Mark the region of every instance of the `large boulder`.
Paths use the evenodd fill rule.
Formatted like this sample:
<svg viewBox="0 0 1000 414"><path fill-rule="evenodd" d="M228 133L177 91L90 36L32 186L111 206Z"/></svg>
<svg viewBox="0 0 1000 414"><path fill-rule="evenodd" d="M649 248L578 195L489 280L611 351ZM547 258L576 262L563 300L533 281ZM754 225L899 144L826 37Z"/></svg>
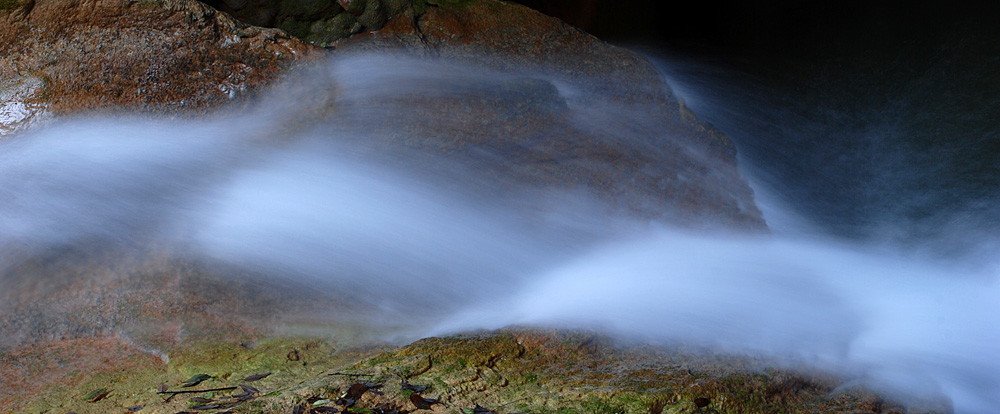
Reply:
<svg viewBox="0 0 1000 414"><path fill-rule="evenodd" d="M628 212L684 225L717 225L758 230L765 228L749 187L736 171L735 149L729 139L680 105L661 75L648 60L525 7L501 1L432 1L394 2L344 2L344 13L357 13L376 6L392 17L370 24L379 29L331 41L334 54L394 50L467 64L530 79L478 86L479 92L446 98L413 95L406 105L413 127L405 132L423 136L430 147L453 147L456 141L489 147L499 156L490 163L503 173L539 184L588 189ZM98 110L143 111L170 113L194 109L198 113L260 90L295 61L320 55L319 49L275 29L250 26L195 0L78 2L65 0L19 1L5 8L7 24L0 32L0 133L14 130L50 115ZM604 106L591 105L583 110L566 107L567 91L557 91L556 85L570 85L576 102L599 102ZM493 95L491 107L466 105L470 99L481 101L479 94ZM306 2L284 2L279 5L289 11L312 7ZM467 118L439 117L441 113L457 114L456 107L466 108ZM523 114L512 132L510 107ZM580 117L587 117L591 125L581 125Z"/></svg>
<svg viewBox="0 0 1000 414"><path fill-rule="evenodd" d="M215 107L241 95L253 92L274 79L292 62L315 55L313 47L279 30L249 26L194 0L129 1L12 0L13 5L0 8L0 135L47 115L99 110L153 111L164 113Z"/></svg>
<svg viewBox="0 0 1000 414"><path fill-rule="evenodd" d="M480 152L485 147L506 165L500 167L506 174L546 185L584 187L630 214L660 219L682 226L718 226L759 231L765 227L749 186L736 169L736 148L726 136L712 126L701 121L676 98L656 67L640 55L604 42L565 23L516 4L499 1L421 2L390 19L382 29L333 42L334 54L399 50L472 67L514 76L504 81L475 79L462 86L447 85L462 91L451 95L452 100L411 93L404 101L394 95L391 110L398 122L410 122L409 134L423 136L432 145L454 148L456 139ZM428 78L413 74L413 83L428 83ZM486 103L482 96L491 96L494 102Z"/></svg>

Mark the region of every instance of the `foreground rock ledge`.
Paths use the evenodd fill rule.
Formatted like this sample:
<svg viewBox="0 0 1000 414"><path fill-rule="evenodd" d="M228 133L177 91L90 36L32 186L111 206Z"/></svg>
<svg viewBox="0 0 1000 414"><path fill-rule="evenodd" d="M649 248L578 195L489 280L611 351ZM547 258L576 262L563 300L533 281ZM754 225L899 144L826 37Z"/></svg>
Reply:
<svg viewBox="0 0 1000 414"><path fill-rule="evenodd" d="M842 386L834 377L765 367L769 362L748 357L727 357L681 347L669 349L615 345L611 340L593 333L515 329L422 340L397 349L387 345L359 347L329 339L305 338L277 338L241 343L207 343L173 353L167 364L127 344L117 343L112 339L67 342L60 347L35 350L39 354L58 357L77 352L111 351L103 363L111 369L70 382L56 380L35 402L11 401L18 411L95 413L124 412L174 413L188 411L224 411L256 413L330 412L334 409L360 413L431 412L464 413L776 413L932 413L949 411L938 404L907 408L860 389ZM46 375L45 369L35 368L20 372L26 375ZM201 379L194 387L183 385Z"/></svg>

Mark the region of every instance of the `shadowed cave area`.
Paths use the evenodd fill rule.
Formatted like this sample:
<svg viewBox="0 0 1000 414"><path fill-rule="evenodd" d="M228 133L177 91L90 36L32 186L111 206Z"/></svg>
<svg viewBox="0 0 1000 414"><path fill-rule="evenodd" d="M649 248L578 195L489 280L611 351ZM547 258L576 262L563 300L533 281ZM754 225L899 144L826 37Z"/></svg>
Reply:
<svg viewBox="0 0 1000 414"><path fill-rule="evenodd" d="M387 4L378 0L208 0L205 3L236 18L242 22L256 26L278 28L292 35L317 46L327 47L331 43L366 30L370 31L379 29L386 23L388 16L408 2L392 2L400 4Z"/></svg>

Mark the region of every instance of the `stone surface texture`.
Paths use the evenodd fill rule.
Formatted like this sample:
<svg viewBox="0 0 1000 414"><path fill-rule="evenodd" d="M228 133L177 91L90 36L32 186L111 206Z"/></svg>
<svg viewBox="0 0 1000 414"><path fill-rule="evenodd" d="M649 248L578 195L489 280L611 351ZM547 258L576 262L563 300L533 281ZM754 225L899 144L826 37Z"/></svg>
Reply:
<svg viewBox="0 0 1000 414"><path fill-rule="evenodd" d="M0 11L0 83L0 122L6 130L49 113L62 114L103 110L174 112L190 109L203 110L224 104L237 97L257 90L280 74L291 62L315 55L315 48L277 30L249 26L194 0L139 1L121 0L30 0L20 2L15 10Z"/></svg>
<svg viewBox="0 0 1000 414"><path fill-rule="evenodd" d="M505 174L548 185L588 188L620 209L641 217L664 219L683 226L717 225L759 231L766 228L747 182L737 173L734 144L716 128L697 119L672 93L661 74L645 57L606 43L564 23L517 4L497 1L420 2L389 20L382 29L334 42L334 53L404 50L408 53L453 61L527 77L537 73L533 80L509 81L505 84L472 86L466 89L481 89L463 98L449 100L416 96L400 105L410 109L413 118L396 121L412 123L414 135L427 137L428 145L455 147L447 142L458 140L487 152L512 165L500 166ZM600 103L604 106L592 112L573 111L571 100ZM484 102L476 93L499 97L500 103ZM434 123L446 113L447 126ZM573 97L557 90L568 85Z"/></svg>

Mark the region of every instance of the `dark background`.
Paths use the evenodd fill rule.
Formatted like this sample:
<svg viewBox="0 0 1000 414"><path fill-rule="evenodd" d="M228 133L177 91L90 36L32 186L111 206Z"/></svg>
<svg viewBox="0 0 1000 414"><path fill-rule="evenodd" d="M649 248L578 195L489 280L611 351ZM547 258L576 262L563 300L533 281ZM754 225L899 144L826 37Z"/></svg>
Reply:
<svg viewBox="0 0 1000 414"><path fill-rule="evenodd" d="M984 4L965 4L959 1L922 2L771 0L717 1L591 0L518 0L517 2L563 20L607 41L630 43L641 42L701 52L743 56L810 54L816 52L814 48L828 42L844 45L851 42L882 44L911 40L915 37L935 36L958 27L973 27L994 29L1000 23L999 6Z"/></svg>
<svg viewBox="0 0 1000 414"><path fill-rule="evenodd" d="M610 42L644 51L662 65L669 81L699 116L713 123L733 139L743 157L742 166L758 188L826 234L850 239L888 243L948 257L995 256L996 235L1000 233L1000 6L946 2L693 1L679 2L588 0L520 0L524 4L560 18ZM774 214L765 214L774 229L780 227Z"/></svg>

